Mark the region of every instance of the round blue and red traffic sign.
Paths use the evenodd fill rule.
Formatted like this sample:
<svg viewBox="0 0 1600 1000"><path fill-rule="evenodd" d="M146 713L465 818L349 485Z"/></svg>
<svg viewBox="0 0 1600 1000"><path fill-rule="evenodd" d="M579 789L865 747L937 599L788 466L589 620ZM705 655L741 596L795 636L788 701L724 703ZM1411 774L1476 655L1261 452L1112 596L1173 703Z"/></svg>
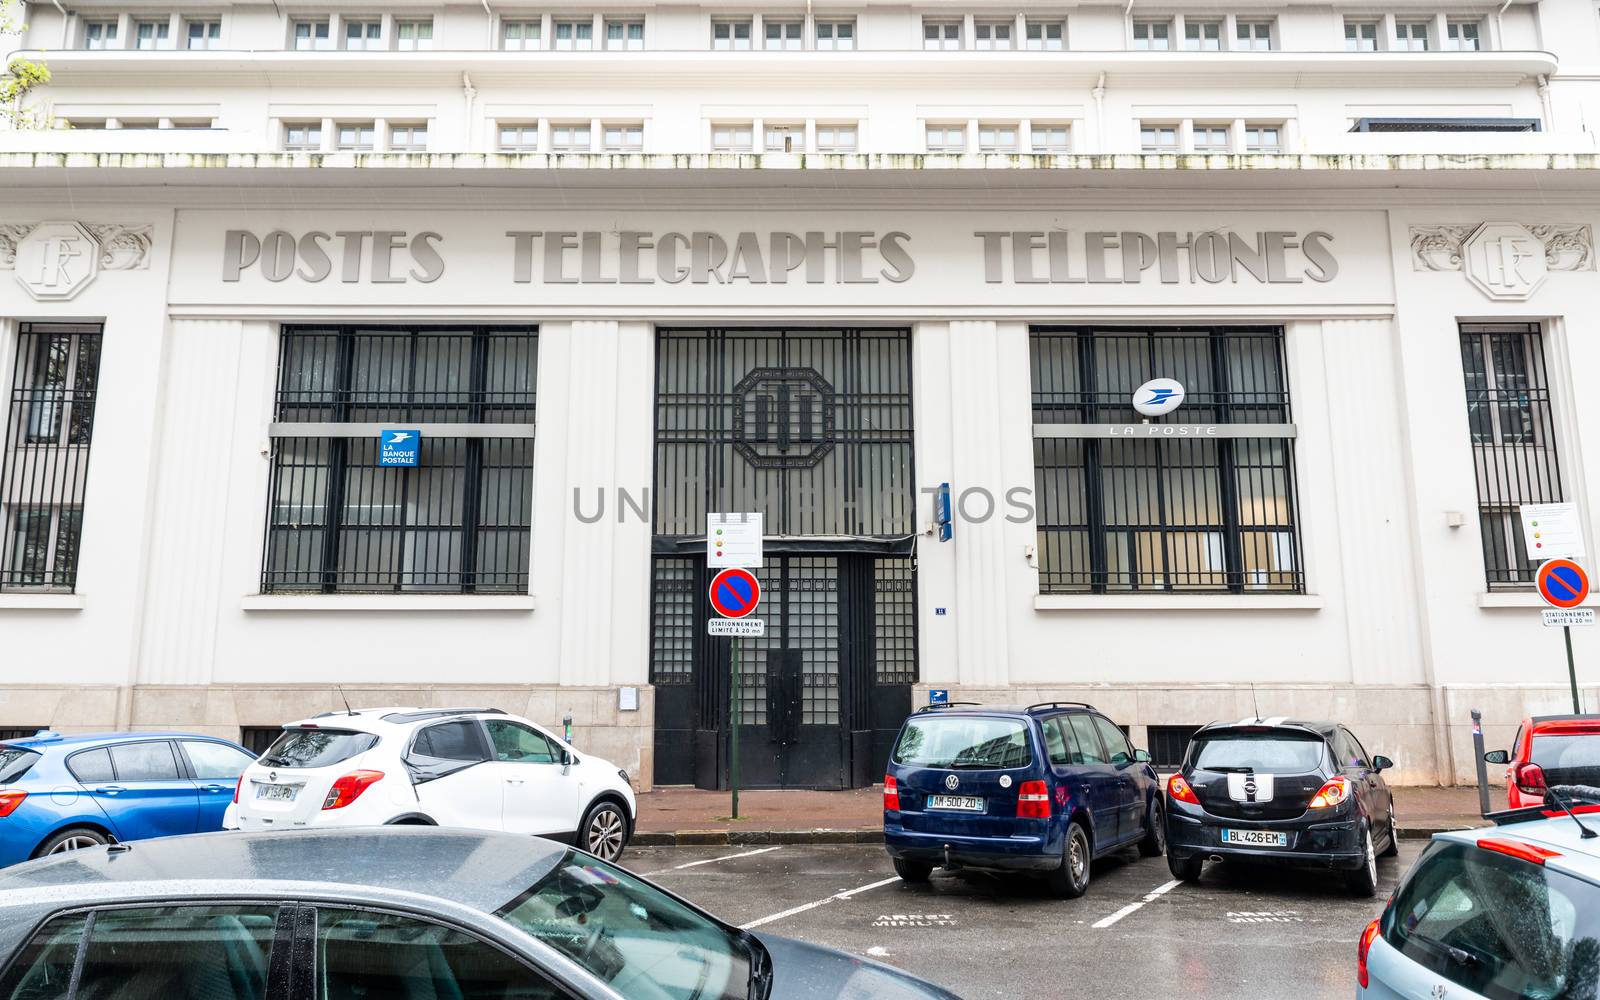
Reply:
<svg viewBox="0 0 1600 1000"><path fill-rule="evenodd" d="M1568 559L1552 559L1539 566L1536 578L1538 592L1545 602L1557 608L1566 609L1574 608L1584 603L1589 593L1589 582L1586 572L1575 562Z"/></svg>
<svg viewBox="0 0 1600 1000"><path fill-rule="evenodd" d="M720 616L727 618L744 618L754 611L759 603L761 590L758 580L751 572L742 568L727 568L720 571L711 582L709 596L712 607Z"/></svg>

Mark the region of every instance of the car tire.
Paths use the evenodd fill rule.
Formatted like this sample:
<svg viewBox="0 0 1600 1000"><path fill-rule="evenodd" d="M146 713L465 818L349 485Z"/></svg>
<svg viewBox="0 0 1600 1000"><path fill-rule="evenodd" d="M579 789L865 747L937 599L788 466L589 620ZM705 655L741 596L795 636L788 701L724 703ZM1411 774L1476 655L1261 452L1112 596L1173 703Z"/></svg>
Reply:
<svg viewBox="0 0 1600 1000"><path fill-rule="evenodd" d="M1345 879L1347 888L1352 895L1362 898L1370 898L1377 893L1377 880L1376 857L1373 844L1371 826L1363 827L1362 840L1364 847L1364 856L1362 864L1358 869L1346 873Z"/></svg>
<svg viewBox="0 0 1600 1000"><path fill-rule="evenodd" d="M1167 858L1169 869L1174 878L1184 882L1194 882L1200 879L1204 867L1205 859L1202 855L1195 855L1185 858L1180 858L1168 852Z"/></svg>
<svg viewBox="0 0 1600 1000"><path fill-rule="evenodd" d="M1052 894L1060 898L1079 898L1087 891L1091 877L1092 850L1087 830L1080 821L1074 820L1069 823L1064 841L1062 865L1045 876L1045 884Z"/></svg>
<svg viewBox="0 0 1600 1000"><path fill-rule="evenodd" d="M604 861L615 862L621 855L628 841L628 823L621 806L610 800L603 800L590 807L579 827L576 845Z"/></svg>
<svg viewBox="0 0 1600 1000"><path fill-rule="evenodd" d="M1147 812L1145 836L1138 845L1140 855L1147 858L1161 856L1165 850L1165 837L1164 810L1159 798L1153 798Z"/></svg>
<svg viewBox="0 0 1600 1000"><path fill-rule="evenodd" d="M1394 815L1393 803L1391 801L1388 811L1388 820L1386 828L1387 838L1387 845L1379 856L1385 858L1394 857L1399 854L1398 835Z"/></svg>
<svg viewBox="0 0 1600 1000"><path fill-rule="evenodd" d="M112 841L106 834L91 828L70 828L59 832L41 844L35 852L34 857L43 857L48 855L65 853L75 850L107 845Z"/></svg>
<svg viewBox="0 0 1600 1000"><path fill-rule="evenodd" d="M903 859L893 859L893 866L900 879L908 883L926 883L930 879L932 868L930 864Z"/></svg>

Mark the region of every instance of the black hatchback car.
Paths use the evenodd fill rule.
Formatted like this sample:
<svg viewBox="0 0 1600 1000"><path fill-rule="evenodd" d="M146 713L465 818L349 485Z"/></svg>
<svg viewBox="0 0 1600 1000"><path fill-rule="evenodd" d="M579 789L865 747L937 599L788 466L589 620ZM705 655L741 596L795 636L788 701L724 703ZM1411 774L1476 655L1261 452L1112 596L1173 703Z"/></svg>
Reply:
<svg viewBox="0 0 1600 1000"><path fill-rule="evenodd" d="M1337 723L1257 718L1205 726L1192 738L1179 771L1167 780L1167 857L1173 876L1188 881L1198 879L1206 860L1237 860L1342 870L1352 894L1373 896L1377 883L1376 857L1398 853L1392 794L1380 772L1394 766L1388 758L1369 755L1349 729Z"/></svg>

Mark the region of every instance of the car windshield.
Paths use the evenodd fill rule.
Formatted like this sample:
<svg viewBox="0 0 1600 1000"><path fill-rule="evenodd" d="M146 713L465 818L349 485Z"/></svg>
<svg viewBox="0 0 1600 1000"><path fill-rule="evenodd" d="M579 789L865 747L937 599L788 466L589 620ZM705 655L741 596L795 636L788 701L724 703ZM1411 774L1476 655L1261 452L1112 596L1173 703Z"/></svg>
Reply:
<svg viewBox="0 0 1600 1000"><path fill-rule="evenodd" d="M287 729L258 760L261 765L272 767L297 768L317 768L335 765L370 749L378 742L378 736L340 729Z"/></svg>
<svg viewBox="0 0 1600 1000"><path fill-rule="evenodd" d="M894 760L898 764L957 769L1000 769L1026 766L1031 760L1026 725L1014 719L961 716L936 717L911 719L902 732L895 749Z"/></svg>
<svg viewBox="0 0 1600 1000"><path fill-rule="evenodd" d="M19 747L0 744L0 786L19 780L30 769L40 756L37 752Z"/></svg>
<svg viewBox="0 0 1600 1000"><path fill-rule="evenodd" d="M1321 762L1323 742L1312 735L1301 736L1274 732L1257 734L1233 733L1212 738L1198 737L1195 742L1194 765L1196 769L1217 771L1248 770L1269 773L1302 773L1316 770Z"/></svg>
<svg viewBox="0 0 1600 1000"><path fill-rule="evenodd" d="M1600 784L1600 733L1536 734L1532 738L1531 760L1544 771L1547 784Z"/></svg>
<svg viewBox="0 0 1600 1000"><path fill-rule="evenodd" d="M738 934L623 870L574 851L568 851L549 874L498 912L508 922L559 950L624 996L668 997L672 1000L743 1000L752 995L751 944Z"/></svg>

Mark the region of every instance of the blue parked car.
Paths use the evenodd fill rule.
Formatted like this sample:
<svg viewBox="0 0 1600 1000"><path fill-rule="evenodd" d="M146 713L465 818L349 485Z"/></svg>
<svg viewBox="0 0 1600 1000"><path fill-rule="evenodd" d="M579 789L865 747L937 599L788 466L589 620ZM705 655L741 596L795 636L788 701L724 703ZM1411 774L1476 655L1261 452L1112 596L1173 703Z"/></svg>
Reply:
<svg viewBox="0 0 1600 1000"><path fill-rule="evenodd" d="M883 786L885 844L900 877L909 882L927 881L934 867L1036 872L1059 897L1080 897L1088 887L1093 859L1135 844L1144 856L1159 856L1164 849L1163 799L1148 753L1132 748L1123 732L1089 704L1052 702L1024 707L988 707L955 703L925 707L906 720L896 740Z"/></svg>
<svg viewBox="0 0 1600 1000"><path fill-rule="evenodd" d="M33 737L0 742L0 867L36 857L113 842L221 830L224 811L232 803L240 773L256 758L243 748L228 741L189 734L152 732L65 736L45 731Z"/></svg>

